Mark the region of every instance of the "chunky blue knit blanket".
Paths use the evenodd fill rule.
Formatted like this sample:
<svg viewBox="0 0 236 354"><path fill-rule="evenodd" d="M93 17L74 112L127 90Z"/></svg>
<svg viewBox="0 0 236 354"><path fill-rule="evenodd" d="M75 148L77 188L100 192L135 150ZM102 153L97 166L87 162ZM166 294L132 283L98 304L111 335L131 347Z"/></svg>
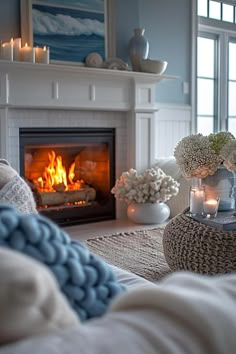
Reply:
<svg viewBox="0 0 236 354"><path fill-rule="evenodd" d="M82 321L94 317L101 316L106 310L111 300L118 294L124 291L124 287L117 282L110 266L101 259L92 253L81 243L76 241L72 241L68 234L47 218L37 214L20 214L14 207L10 206L0 205L0 246L8 247L26 254L47 265L54 274L59 284L61 291L65 294L71 305Z"/></svg>

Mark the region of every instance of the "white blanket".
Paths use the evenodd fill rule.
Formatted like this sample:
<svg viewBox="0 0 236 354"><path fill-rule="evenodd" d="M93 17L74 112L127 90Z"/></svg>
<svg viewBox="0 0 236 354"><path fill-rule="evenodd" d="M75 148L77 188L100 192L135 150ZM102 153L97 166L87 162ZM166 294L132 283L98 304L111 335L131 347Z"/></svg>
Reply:
<svg viewBox="0 0 236 354"><path fill-rule="evenodd" d="M92 320L71 330L54 332L42 337L35 337L29 340L21 341L9 346L1 347L0 354L127 354L163 354L167 353L208 354L235 354L236 338L236 274L231 274L211 277L182 272L170 275L158 284L154 285L147 283L134 287L125 294L116 299L107 314L101 318Z"/></svg>

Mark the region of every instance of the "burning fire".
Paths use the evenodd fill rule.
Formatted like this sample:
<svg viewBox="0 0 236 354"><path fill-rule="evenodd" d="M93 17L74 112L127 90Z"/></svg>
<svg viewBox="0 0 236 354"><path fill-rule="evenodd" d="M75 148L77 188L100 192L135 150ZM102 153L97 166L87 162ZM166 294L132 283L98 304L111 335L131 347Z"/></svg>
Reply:
<svg viewBox="0 0 236 354"><path fill-rule="evenodd" d="M78 180L74 182L75 172L74 173L75 167L75 162L72 163L67 174L66 168L63 165L62 158L59 154L57 157L55 151L52 150L49 154L48 152L49 164L44 170L43 175L37 179L37 183L39 191L50 192L61 191L76 190L80 189L84 182L83 180Z"/></svg>

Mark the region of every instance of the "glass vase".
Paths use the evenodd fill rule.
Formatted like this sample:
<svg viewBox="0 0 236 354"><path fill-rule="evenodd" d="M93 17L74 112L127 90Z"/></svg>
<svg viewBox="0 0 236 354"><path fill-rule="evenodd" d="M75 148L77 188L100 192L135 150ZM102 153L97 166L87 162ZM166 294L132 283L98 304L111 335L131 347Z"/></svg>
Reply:
<svg viewBox="0 0 236 354"><path fill-rule="evenodd" d="M218 168L214 175L208 176L202 180L205 190L206 196L213 199L220 198L219 206L217 211L228 211L235 210L236 185L236 173L228 170L223 166Z"/></svg>

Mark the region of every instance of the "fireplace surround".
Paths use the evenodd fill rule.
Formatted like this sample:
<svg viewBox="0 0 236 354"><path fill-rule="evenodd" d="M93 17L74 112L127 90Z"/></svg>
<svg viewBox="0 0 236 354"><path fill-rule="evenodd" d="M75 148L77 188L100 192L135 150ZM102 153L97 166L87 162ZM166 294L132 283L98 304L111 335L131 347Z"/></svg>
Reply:
<svg viewBox="0 0 236 354"><path fill-rule="evenodd" d="M16 170L23 174L23 170L20 161L20 129L37 129L52 128L56 130L69 128L73 129L82 128L111 128L115 130L115 163L116 167L115 178L131 167L141 171L147 168L155 162L156 133L157 121L156 84L162 80L174 80L175 76L167 76L134 72L80 67L55 64L48 65L17 62L12 63L0 61L0 125L1 129L0 156L7 159ZM115 218L120 219L126 215L126 206L116 201Z"/></svg>
<svg viewBox="0 0 236 354"><path fill-rule="evenodd" d="M20 155L20 173L28 182L31 187L35 197L38 211L42 214L52 219L60 225L71 225L111 219L115 219L115 201L110 191L115 181L115 129L111 128L20 128L19 133Z"/></svg>

